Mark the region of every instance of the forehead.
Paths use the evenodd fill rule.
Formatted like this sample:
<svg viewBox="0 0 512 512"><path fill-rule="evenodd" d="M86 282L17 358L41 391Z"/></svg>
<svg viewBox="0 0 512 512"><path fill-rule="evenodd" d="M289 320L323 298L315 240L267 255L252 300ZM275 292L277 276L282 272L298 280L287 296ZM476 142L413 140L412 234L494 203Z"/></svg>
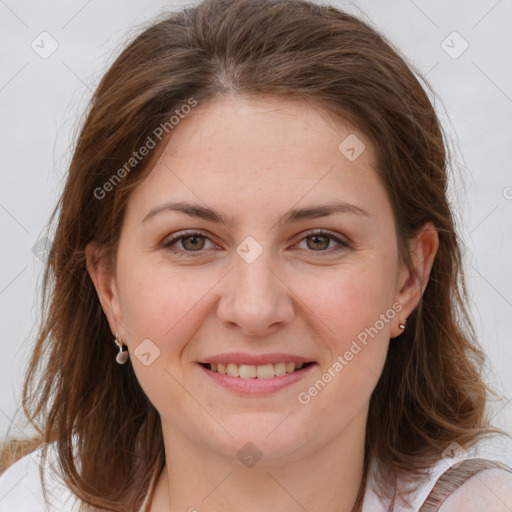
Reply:
<svg viewBox="0 0 512 512"><path fill-rule="evenodd" d="M363 158L366 164L375 165L373 148L367 137L349 124L346 120L336 117L318 104L296 100L268 97L261 98L229 97L218 98L199 105L173 129L172 137L166 149L166 154L175 159L183 157L217 158L227 162L243 155L251 155L258 158L258 165L265 161L271 162L273 166L280 161L285 165L292 162L301 162L305 156L308 161L325 161L330 158L333 164L342 156L350 162L365 145ZM358 151L356 154L343 153L344 146L339 145L348 137ZM251 167L251 161L246 161L243 168ZM299 171L301 166L297 165Z"/></svg>
<svg viewBox="0 0 512 512"><path fill-rule="evenodd" d="M231 98L218 99L199 105L174 128L164 153L146 179L132 193L128 207L146 210L160 202L175 200L201 202L227 210L252 210L255 215L275 205L285 205L290 209L296 202L301 204L349 200L367 211L386 207L385 191L375 170L376 166L374 150L367 137L341 119L334 119L319 107L296 100Z"/></svg>

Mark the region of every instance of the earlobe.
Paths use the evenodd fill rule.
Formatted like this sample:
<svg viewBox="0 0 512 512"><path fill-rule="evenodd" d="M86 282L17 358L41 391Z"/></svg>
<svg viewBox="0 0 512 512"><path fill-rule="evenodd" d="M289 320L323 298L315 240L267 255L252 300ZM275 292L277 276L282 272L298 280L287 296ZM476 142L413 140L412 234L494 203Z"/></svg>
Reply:
<svg viewBox="0 0 512 512"><path fill-rule="evenodd" d="M114 333L118 330L118 321L120 318L120 314L117 290L114 277L104 257L103 250L96 241L91 241L86 247L86 263L88 272L94 285L103 310L108 320L111 331Z"/></svg>
<svg viewBox="0 0 512 512"><path fill-rule="evenodd" d="M419 303L428 283L431 271L439 245L439 237L434 225L430 222L424 225L419 231L410 244L410 253L411 261L415 271L404 269L399 286L400 291L395 299L402 304L403 309L400 314L400 318L397 323L405 324L407 318ZM396 335L401 334L402 330L399 326Z"/></svg>

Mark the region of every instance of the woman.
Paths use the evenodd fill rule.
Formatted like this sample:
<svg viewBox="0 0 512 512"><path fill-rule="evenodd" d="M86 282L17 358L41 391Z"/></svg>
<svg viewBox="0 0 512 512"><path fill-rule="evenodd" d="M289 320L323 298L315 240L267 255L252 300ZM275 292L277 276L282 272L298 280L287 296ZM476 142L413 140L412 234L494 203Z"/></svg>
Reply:
<svg viewBox="0 0 512 512"><path fill-rule="evenodd" d="M26 494L18 480L28 474L31 507L47 498L59 510L78 510L79 498L87 508L121 511L270 510L290 511L511 510L511 475L506 465L468 457L468 450L487 434L497 433L485 416L487 388L480 375L483 360L468 315L458 239L447 197L447 162L441 129L427 94L397 51L368 25L336 9L299 1L207 0L200 5L169 16L147 28L121 54L99 84L77 143L63 195L55 216L58 222L43 285L48 307L25 382L23 407L46 444L9 468L0 479L0 511L17 510ZM56 486L48 497L37 487L39 472Z"/></svg>

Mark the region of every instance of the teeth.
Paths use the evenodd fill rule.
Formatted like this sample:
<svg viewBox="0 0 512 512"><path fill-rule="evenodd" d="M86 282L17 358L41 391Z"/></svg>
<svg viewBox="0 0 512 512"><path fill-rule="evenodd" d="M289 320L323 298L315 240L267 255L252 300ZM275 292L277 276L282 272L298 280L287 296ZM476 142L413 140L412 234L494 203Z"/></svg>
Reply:
<svg viewBox="0 0 512 512"><path fill-rule="evenodd" d="M227 375L234 377L239 377L239 366L235 364L231 363L229 364L227 364L226 371Z"/></svg>
<svg viewBox="0 0 512 512"><path fill-rule="evenodd" d="M274 369L274 365L272 364L265 364L267 365L256 366L256 374L257 378L272 378L275 376Z"/></svg>
<svg viewBox="0 0 512 512"><path fill-rule="evenodd" d="M218 364L212 363L209 365L211 370L226 375L234 377L238 377L247 379L252 378L258 378L262 379L285 375L287 373L291 373L304 367L304 363L299 363L289 362L287 363L282 363L259 365L250 365L230 363L225 364L219 363Z"/></svg>
<svg viewBox="0 0 512 512"><path fill-rule="evenodd" d="M281 376L286 374L286 363L276 363L278 364L274 364L274 372L276 376Z"/></svg>
<svg viewBox="0 0 512 512"><path fill-rule="evenodd" d="M253 365L240 365L239 368L239 376L242 378L256 378L257 374L257 367ZM234 364L234 366L239 366L235 364Z"/></svg>

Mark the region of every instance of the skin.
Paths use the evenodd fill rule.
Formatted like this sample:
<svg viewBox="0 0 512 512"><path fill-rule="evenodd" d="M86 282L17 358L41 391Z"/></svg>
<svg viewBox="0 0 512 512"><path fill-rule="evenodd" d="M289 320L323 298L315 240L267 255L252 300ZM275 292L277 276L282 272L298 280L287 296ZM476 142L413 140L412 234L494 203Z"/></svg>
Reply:
<svg viewBox="0 0 512 512"><path fill-rule="evenodd" d="M471 478L453 492L446 500L439 510L439 512L455 512L459 511L470 512L479 512L483 511L500 512L510 512L512 505L512 473L499 469L489 469L481 472Z"/></svg>
<svg viewBox="0 0 512 512"><path fill-rule="evenodd" d="M114 275L98 257L100 249L94 241L87 248L88 268L113 333L117 332L128 349L138 382L161 415L167 463L158 480L151 510L254 511L262 510L351 512L362 479L365 427L370 396L382 371L390 340L402 332L399 326L416 306L426 286L438 244L437 232L427 223L409 247L418 277L400 264L391 204L377 174L373 147L364 135L340 120L332 120L314 106L292 100L223 97L198 106L175 127L165 152L146 180L131 193L122 230ZM283 352L303 356L317 363L306 379L269 395L240 396L211 382L196 362L224 352L267 353ZM296 399L299 392L307 390L351 345L356 336L377 321L395 302L402 308L326 386L304 406ZM340 199L367 211L367 218L346 212L279 226L278 221L289 209L323 204ZM218 210L235 222L227 226L168 210L142 223L150 209L170 201L187 201ZM367 146L358 158L351 162L337 147L352 132ZM147 367L133 353L145 338L159 348L161 354ZM257 259L249 264L235 250L250 235L263 250ZM250 468L241 463L236 453L249 441L262 453L262 459ZM176 254L163 246L173 235L192 228L206 237L175 242ZM314 237L305 230L330 229L334 238ZM335 237L348 244L342 247Z"/></svg>

